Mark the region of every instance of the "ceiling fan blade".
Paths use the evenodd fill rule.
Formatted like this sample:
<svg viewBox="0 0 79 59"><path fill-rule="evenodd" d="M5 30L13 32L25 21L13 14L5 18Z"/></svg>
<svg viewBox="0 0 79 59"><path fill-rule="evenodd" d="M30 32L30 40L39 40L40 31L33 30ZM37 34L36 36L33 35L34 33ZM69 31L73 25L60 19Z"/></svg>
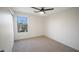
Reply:
<svg viewBox="0 0 79 59"><path fill-rule="evenodd" d="M39 11L33 11L36 13L41 12Z"/></svg>
<svg viewBox="0 0 79 59"><path fill-rule="evenodd" d="M43 14L47 13L44 11L34 11L35 13L39 13L43 12Z"/></svg>
<svg viewBox="0 0 79 59"><path fill-rule="evenodd" d="M49 8L51 9L44 9L44 11L54 10L54 8Z"/></svg>
<svg viewBox="0 0 79 59"><path fill-rule="evenodd" d="M30 7L37 10L39 10L41 9L34 7Z"/></svg>

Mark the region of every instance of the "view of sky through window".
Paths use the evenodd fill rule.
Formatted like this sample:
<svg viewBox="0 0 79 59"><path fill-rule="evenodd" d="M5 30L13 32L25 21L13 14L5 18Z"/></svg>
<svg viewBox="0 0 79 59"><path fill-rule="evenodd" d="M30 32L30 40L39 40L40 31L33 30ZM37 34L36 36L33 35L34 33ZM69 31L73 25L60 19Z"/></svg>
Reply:
<svg viewBox="0 0 79 59"><path fill-rule="evenodd" d="M17 23L26 24L27 24L27 17L23 16L17 16Z"/></svg>

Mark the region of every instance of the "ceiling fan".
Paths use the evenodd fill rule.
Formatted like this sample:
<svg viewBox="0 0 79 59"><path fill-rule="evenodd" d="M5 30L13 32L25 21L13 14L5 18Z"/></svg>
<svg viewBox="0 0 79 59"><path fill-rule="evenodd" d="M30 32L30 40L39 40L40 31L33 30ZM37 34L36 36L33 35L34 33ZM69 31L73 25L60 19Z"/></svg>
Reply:
<svg viewBox="0 0 79 59"><path fill-rule="evenodd" d="M47 11L54 10L54 8L50 8L40 7L41 8L34 7L30 7L39 11L35 11L33 12L38 13L45 14L46 12Z"/></svg>

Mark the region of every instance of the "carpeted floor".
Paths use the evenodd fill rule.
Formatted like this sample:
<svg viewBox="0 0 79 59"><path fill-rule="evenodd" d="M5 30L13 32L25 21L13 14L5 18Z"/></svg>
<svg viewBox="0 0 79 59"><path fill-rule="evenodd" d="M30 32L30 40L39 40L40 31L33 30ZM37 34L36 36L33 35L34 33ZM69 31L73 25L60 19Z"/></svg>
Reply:
<svg viewBox="0 0 79 59"><path fill-rule="evenodd" d="M45 37L41 36L43 37L30 38L30 39L16 40L14 43L13 52L77 52L77 51L69 47L58 42L54 40L48 39L50 38Z"/></svg>

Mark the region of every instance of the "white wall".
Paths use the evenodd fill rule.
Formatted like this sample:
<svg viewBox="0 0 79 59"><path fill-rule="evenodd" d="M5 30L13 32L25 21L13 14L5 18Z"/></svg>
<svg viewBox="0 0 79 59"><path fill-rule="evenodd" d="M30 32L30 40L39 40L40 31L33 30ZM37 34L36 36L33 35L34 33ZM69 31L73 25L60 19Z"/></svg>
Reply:
<svg viewBox="0 0 79 59"><path fill-rule="evenodd" d="M14 24L15 28L15 40L28 38L33 37L44 35L44 21L43 17L35 15L22 13L16 12L15 15L14 20L15 26ZM24 32L18 33L17 30L17 21L16 16L24 16L28 17L28 32Z"/></svg>
<svg viewBox="0 0 79 59"><path fill-rule="evenodd" d="M55 40L60 42L71 47L76 49L79 50L79 8L70 8L70 9L57 13L48 17L47 16L46 25L46 36L48 36L50 38L55 39Z"/></svg>
<svg viewBox="0 0 79 59"><path fill-rule="evenodd" d="M13 20L11 15L8 9L6 8L0 8L0 50L2 50L7 51L7 52L12 50L14 38L13 29Z"/></svg>

